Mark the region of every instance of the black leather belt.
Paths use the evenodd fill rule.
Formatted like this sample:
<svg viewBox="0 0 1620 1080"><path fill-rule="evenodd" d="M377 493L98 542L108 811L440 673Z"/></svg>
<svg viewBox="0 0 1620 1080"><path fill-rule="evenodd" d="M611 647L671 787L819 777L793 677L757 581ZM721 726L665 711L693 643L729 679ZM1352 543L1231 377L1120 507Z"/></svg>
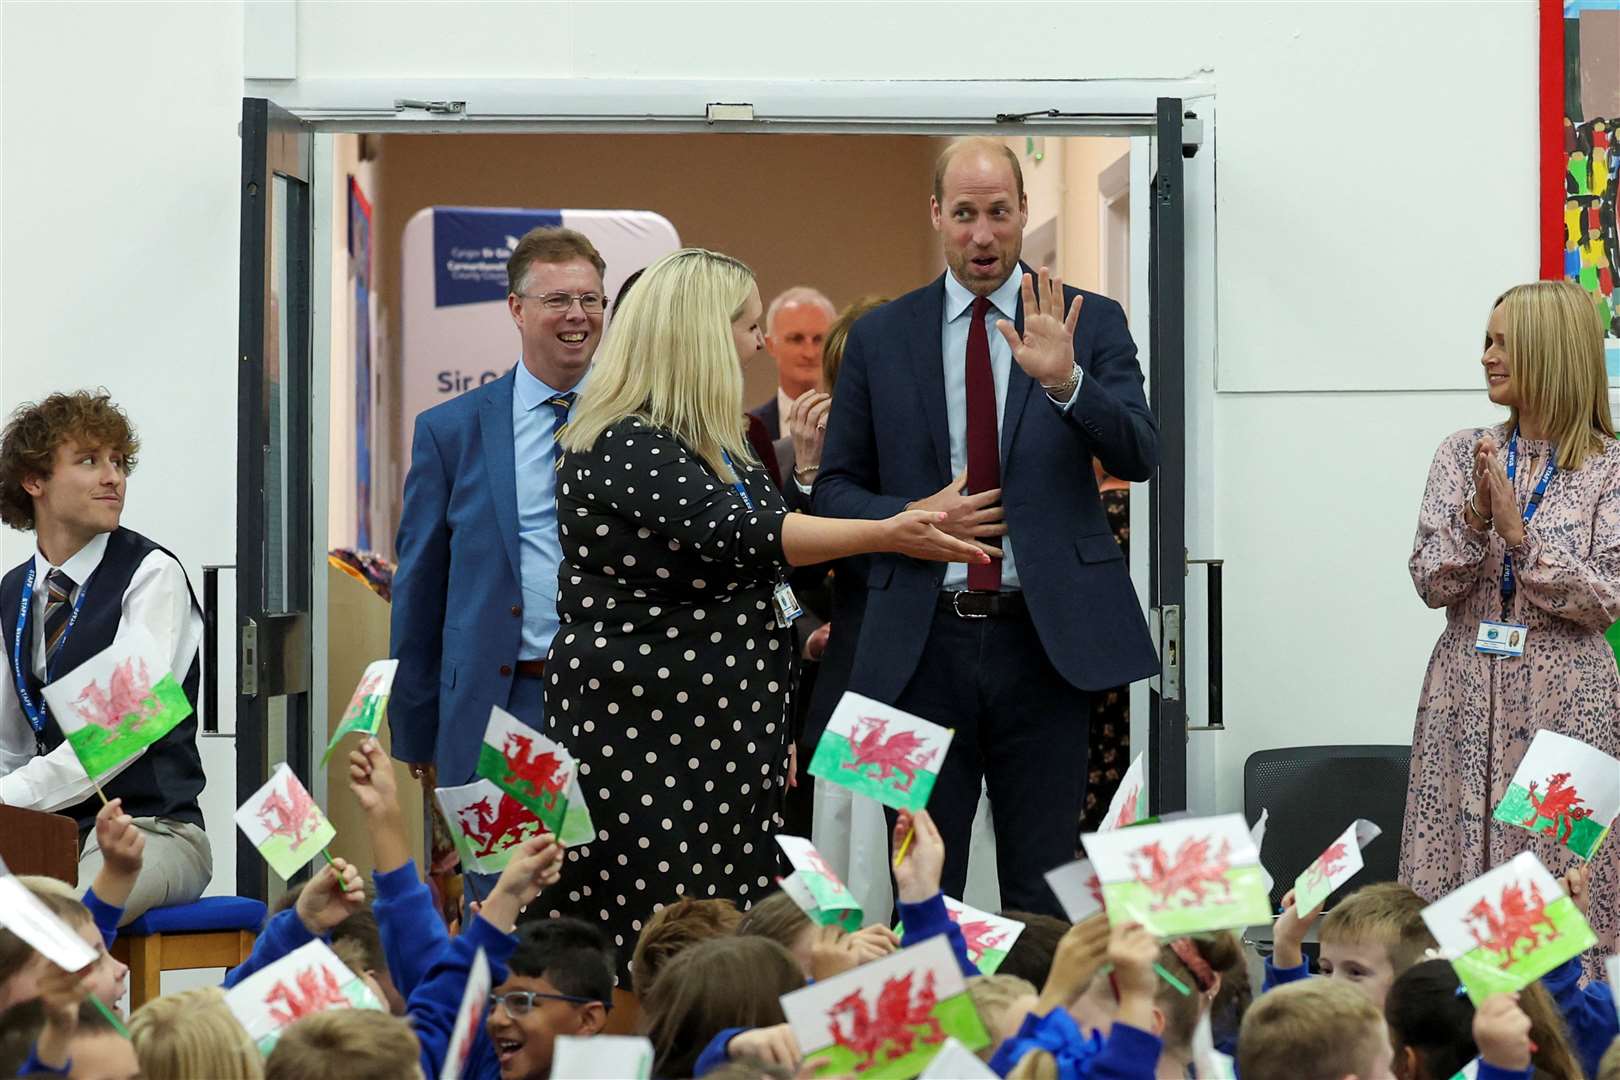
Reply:
<svg viewBox="0 0 1620 1080"><path fill-rule="evenodd" d="M963 590L940 592L938 603L938 610L966 619L1011 618L1024 619L1028 617L1027 605L1021 592L997 592Z"/></svg>

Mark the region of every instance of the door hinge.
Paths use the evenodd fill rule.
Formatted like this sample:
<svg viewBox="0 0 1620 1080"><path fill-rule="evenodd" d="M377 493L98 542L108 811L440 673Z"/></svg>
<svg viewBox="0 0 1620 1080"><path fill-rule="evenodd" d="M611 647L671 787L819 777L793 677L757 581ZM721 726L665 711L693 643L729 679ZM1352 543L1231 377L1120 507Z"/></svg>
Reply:
<svg viewBox="0 0 1620 1080"><path fill-rule="evenodd" d="M240 632L240 695L247 697L256 697L258 693L258 671L259 663L258 640L258 626L252 618L244 619Z"/></svg>
<svg viewBox="0 0 1620 1080"><path fill-rule="evenodd" d="M463 115L466 110L466 101L431 101L416 99L394 99L394 111L400 112L408 110L418 110L437 115Z"/></svg>
<svg viewBox="0 0 1620 1080"><path fill-rule="evenodd" d="M705 118L706 122L710 124L718 122L751 122L755 119L754 106L750 103L724 103L716 102L707 104Z"/></svg>
<svg viewBox="0 0 1620 1080"><path fill-rule="evenodd" d="M1177 701L1181 700L1182 674L1182 607L1178 605L1166 605L1160 609L1161 626L1161 668L1160 695L1163 700Z"/></svg>

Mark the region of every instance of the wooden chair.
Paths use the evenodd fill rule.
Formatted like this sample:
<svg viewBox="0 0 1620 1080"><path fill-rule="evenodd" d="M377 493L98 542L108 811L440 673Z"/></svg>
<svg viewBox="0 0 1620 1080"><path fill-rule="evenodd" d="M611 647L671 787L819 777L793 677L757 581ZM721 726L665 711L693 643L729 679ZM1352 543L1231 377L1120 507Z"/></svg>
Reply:
<svg viewBox="0 0 1620 1080"><path fill-rule="evenodd" d="M50 876L72 885L77 883L79 848L77 824L73 818L62 815L0 805L0 856L12 873Z"/></svg>
<svg viewBox="0 0 1620 1080"><path fill-rule="evenodd" d="M260 901L232 896L205 897L189 904L155 908L123 927L110 952L130 968L129 992L131 1013L161 994L161 974L165 971L204 968L232 968L248 958L266 914L266 905Z"/></svg>

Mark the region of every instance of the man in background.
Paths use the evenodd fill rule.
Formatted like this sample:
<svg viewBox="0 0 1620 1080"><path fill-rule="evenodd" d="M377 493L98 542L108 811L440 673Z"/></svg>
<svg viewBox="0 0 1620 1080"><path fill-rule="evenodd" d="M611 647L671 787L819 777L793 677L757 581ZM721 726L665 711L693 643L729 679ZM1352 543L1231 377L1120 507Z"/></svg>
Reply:
<svg viewBox="0 0 1620 1080"><path fill-rule="evenodd" d="M836 309L826 296L812 287L799 285L787 289L772 300L766 311L765 345L777 366L778 386L775 396L750 413L763 422L773 442L788 434L785 422L793 403L803 394L817 388L821 373L822 347L828 326L836 315Z"/></svg>

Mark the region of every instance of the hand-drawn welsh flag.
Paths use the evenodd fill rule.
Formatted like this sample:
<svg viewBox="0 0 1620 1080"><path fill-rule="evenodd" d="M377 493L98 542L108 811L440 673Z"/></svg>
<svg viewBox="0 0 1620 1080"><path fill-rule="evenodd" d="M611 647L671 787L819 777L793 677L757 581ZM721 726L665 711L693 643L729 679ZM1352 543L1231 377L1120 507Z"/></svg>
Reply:
<svg viewBox="0 0 1620 1080"><path fill-rule="evenodd" d="M108 647L42 690L48 707L90 778L95 778L135 756L168 733L193 710L156 642L141 628L132 626Z"/></svg>
<svg viewBox="0 0 1620 1080"><path fill-rule="evenodd" d="M963 935L968 958L985 976L995 973L1024 929L1025 923L981 911L951 897L943 897L949 919L959 927ZM903 937L903 923L894 931Z"/></svg>
<svg viewBox="0 0 1620 1080"><path fill-rule="evenodd" d="M473 1046L482 1024L491 988L492 977L485 952L481 947L475 953L440 1076L440 1080L461 1080Z"/></svg>
<svg viewBox="0 0 1620 1080"><path fill-rule="evenodd" d="M775 838L795 871L781 882L782 888L816 925L837 925L851 931L860 929L863 918L862 909L852 894L810 841L801 837L779 834Z"/></svg>
<svg viewBox="0 0 1620 1080"><path fill-rule="evenodd" d="M652 1043L644 1036L611 1035L583 1036L556 1035L554 1043L550 1076L558 1080L649 1080L655 1057Z"/></svg>
<svg viewBox="0 0 1620 1080"><path fill-rule="evenodd" d="M1126 773L1121 779L1104 818L1099 827L1100 831L1106 832L1137 824L1148 817L1148 789L1147 785L1145 755L1139 753L1133 760Z"/></svg>
<svg viewBox="0 0 1620 1080"><path fill-rule="evenodd" d="M368 665L322 757L322 765L326 764L340 741L347 735L357 732L372 736L376 735L380 729L385 715L387 703L399 663L398 659L387 659L373 662Z"/></svg>
<svg viewBox="0 0 1620 1080"><path fill-rule="evenodd" d="M1604 839L1620 810L1620 761L1580 741L1558 733L1544 730L1537 733L1522 759L1505 796L1494 812L1494 819L1547 836L1584 859L1590 859Z"/></svg>
<svg viewBox="0 0 1620 1080"><path fill-rule="evenodd" d="M928 721L848 691L841 698L816 749L808 769L810 774L873 798L896 809L913 810L925 807L936 777L949 748L953 732Z"/></svg>
<svg viewBox="0 0 1620 1080"><path fill-rule="evenodd" d="M998 1076L982 1061L954 1038L947 1038L920 1076L920 1080L999 1080Z"/></svg>
<svg viewBox="0 0 1620 1080"><path fill-rule="evenodd" d="M1047 872L1045 877L1054 894L1058 899L1071 923L1077 923L1104 909L1104 899L1101 882L1090 859L1081 859Z"/></svg>
<svg viewBox="0 0 1620 1080"><path fill-rule="evenodd" d="M1315 910L1335 891L1363 868L1364 862L1360 850L1382 833L1380 827L1365 819L1357 819L1296 879L1294 887L1296 913L1303 915Z"/></svg>
<svg viewBox="0 0 1620 1080"><path fill-rule="evenodd" d="M268 782L255 792L234 814L236 823L276 873L285 879L291 877L327 846L335 836L335 829L285 761L278 766Z"/></svg>
<svg viewBox="0 0 1620 1080"><path fill-rule="evenodd" d="M560 836L568 805L568 794L575 769L574 758L560 745L497 706L492 708L476 769L477 775L487 778L534 813L552 834Z"/></svg>
<svg viewBox="0 0 1620 1080"><path fill-rule="evenodd" d="M0 924L56 966L67 972L81 971L98 959L98 951L87 944L79 934L54 913L0 861Z"/></svg>
<svg viewBox="0 0 1620 1080"><path fill-rule="evenodd" d="M1244 927L1269 922L1271 915L1268 891L1248 825L1240 813L1206 818L1189 818L1085 835L1081 840L1100 878L1110 924L1137 921L1157 937L1174 937L1202 931Z"/></svg>
<svg viewBox="0 0 1620 1080"><path fill-rule="evenodd" d="M225 1002L263 1054L269 1055L284 1029L303 1017L338 1008L384 1009L361 977L350 970L325 942L316 939L302 946L240 982L226 993Z"/></svg>
<svg viewBox="0 0 1620 1080"><path fill-rule="evenodd" d="M487 779L480 779L469 785L436 789L435 794L464 870L479 873L498 873L509 863L517 846L543 830L541 822L529 809Z"/></svg>
<svg viewBox="0 0 1620 1080"><path fill-rule="evenodd" d="M1584 917L1533 853L1524 852L1427 907L1421 915L1477 1006L1492 993L1517 991L1596 943L1596 938Z"/></svg>
<svg viewBox="0 0 1620 1080"><path fill-rule="evenodd" d="M946 938L937 935L911 947L783 996L780 1002L812 1075L843 1075L900 1080L918 1076L951 1036L973 1051L989 1045L990 1038L975 1009Z"/></svg>
<svg viewBox="0 0 1620 1080"><path fill-rule="evenodd" d="M596 836L596 831L578 779L577 770L569 782L567 797L567 809L562 823L560 832L556 834L559 842L566 847L590 843Z"/></svg>

